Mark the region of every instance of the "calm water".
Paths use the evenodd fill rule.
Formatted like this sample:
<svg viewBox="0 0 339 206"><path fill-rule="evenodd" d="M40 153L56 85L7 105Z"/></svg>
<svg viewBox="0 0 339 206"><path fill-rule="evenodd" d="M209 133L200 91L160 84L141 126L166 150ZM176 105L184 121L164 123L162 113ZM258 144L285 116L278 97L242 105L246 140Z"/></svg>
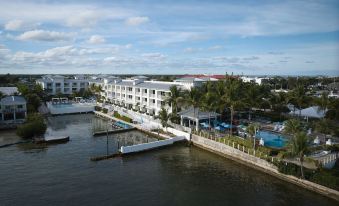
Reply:
<svg viewBox="0 0 339 206"><path fill-rule="evenodd" d="M54 145L43 148L35 148L28 145L14 146L0 149L0 205L261 205L338 205L334 201L317 194L310 192L234 162L194 147L189 148L183 145L177 145L154 151L130 156L97 162L91 162L89 158L106 152L106 137L91 137L93 115L75 115L71 116L52 117L57 121L50 125L48 132L54 134L69 134L72 140L65 144ZM109 140L113 148L115 138L125 139L123 135L118 137L111 135ZM141 133L135 132L125 136L133 136L136 140Z"/></svg>

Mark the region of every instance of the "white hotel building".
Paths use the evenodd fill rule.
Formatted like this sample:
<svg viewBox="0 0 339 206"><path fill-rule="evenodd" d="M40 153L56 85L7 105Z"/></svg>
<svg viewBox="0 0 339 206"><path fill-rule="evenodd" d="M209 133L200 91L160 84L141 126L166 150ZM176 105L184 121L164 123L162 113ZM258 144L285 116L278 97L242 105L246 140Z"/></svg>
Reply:
<svg viewBox="0 0 339 206"><path fill-rule="evenodd" d="M171 109L169 105L165 103L167 97L170 96L170 89L173 85L184 89L183 85L179 83L174 82L152 81L146 81L146 78L141 78L137 77L129 79L123 80L117 77L108 77L101 81L95 80L89 82L90 84L101 85L103 89L102 96L104 96L106 100L118 105L124 106L128 109L133 109L148 113L157 115L163 106L165 108L171 113Z"/></svg>
<svg viewBox="0 0 339 206"><path fill-rule="evenodd" d="M54 95L59 93L64 94L71 94L74 92L79 92L80 90L84 90L88 88L89 82L80 75L79 76L75 76L74 79L70 79L63 77L65 76L57 75L47 75L45 76L44 76L40 79L36 80L36 83L41 85L44 90L47 91L50 95Z"/></svg>

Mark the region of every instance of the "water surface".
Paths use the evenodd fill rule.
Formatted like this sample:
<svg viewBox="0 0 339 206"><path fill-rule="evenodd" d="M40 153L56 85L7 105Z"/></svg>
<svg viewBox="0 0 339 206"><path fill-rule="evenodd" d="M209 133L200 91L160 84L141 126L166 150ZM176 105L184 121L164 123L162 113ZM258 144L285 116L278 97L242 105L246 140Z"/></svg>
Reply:
<svg viewBox="0 0 339 206"><path fill-rule="evenodd" d="M194 147L188 147L179 144L171 147L129 156L97 162L91 162L88 158L106 153L106 137L92 137L93 125L93 115L68 115L49 118L48 132L52 134L67 134L71 137L71 141L65 144L53 145L46 147L35 147L20 145L0 149L0 205L233 205L337 205L335 201L257 171L216 155ZM109 138L110 152L115 151L114 139L120 137L112 135ZM137 136L141 134L130 133L126 136Z"/></svg>

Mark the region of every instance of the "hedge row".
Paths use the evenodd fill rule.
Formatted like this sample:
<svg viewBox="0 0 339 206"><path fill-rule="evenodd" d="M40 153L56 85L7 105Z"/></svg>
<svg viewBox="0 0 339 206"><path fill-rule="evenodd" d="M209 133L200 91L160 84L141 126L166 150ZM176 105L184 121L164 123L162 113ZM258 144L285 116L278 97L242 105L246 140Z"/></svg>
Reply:
<svg viewBox="0 0 339 206"><path fill-rule="evenodd" d="M126 116L121 115L116 111L114 111L114 117L115 117L122 120L126 122L132 123L134 121L132 119Z"/></svg>

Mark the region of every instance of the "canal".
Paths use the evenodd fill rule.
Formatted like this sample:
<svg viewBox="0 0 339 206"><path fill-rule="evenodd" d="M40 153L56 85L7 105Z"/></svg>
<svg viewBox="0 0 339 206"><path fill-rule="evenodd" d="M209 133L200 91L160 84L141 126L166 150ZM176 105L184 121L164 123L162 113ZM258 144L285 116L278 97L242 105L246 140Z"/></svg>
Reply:
<svg viewBox="0 0 339 206"><path fill-rule="evenodd" d="M37 147L31 144L22 144L0 149L0 205L261 205L338 205L335 201L296 186L287 183L263 173L195 147L187 147L182 144L140 154L96 162L90 161L90 157L105 154L106 150L106 137L92 137L93 128L97 126L99 120L95 119L94 115L88 114L84 115L73 115L50 117L48 121L48 133L52 135L69 135L71 139L69 143ZM110 153L116 151L117 138L122 142L124 138L132 137L132 141L126 140L127 144L148 139L137 132L109 136ZM7 131L6 141L10 138ZM5 136L0 133L0 140Z"/></svg>

